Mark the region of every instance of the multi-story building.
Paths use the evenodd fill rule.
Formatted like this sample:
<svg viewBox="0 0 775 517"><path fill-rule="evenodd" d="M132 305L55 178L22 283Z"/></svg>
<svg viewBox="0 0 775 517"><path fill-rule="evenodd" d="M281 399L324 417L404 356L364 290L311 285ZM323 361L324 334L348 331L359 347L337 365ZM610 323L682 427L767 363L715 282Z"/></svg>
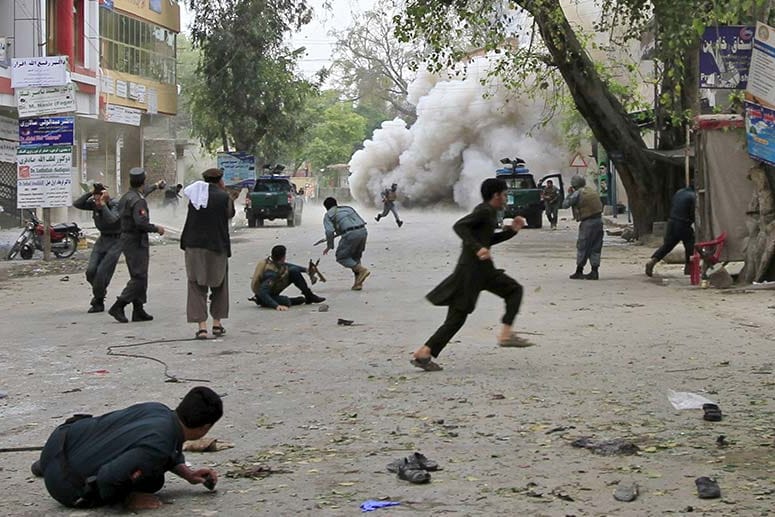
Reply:
<svg viewBox="0 0 775 517"><path fill-rule="evenodd" d="M46 56L67 56L76 96L76 118L73 151L73 196L80 192L79 184L96 181L106 184L114 193L126 190L129 168L144 164L143 128L152 123L155 118L175 115L177 110L176 38L180 28L180 10L175 0L30 0L0 0L0 203L6 212L14 213L16 205L16 165L11 161L13 126L18 118L16 101L11 84L11 59Z"/></svg>

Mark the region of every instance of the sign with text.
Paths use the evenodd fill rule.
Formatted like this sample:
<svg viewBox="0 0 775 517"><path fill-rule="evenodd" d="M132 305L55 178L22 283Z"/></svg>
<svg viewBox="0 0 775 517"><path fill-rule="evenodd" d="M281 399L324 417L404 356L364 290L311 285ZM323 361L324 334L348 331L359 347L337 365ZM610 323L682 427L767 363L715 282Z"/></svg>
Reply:
<svg viewBox="0 0 775 517"><path fill-rule="evenodd" d="M19 130L18 127L18 120L0 116L0 139L15 141L18 141Z"/></svg>
<svg viewBox="0 0 775 517"><path fill-rule="evenodd" d="M68 60L66 56L50 56L48 57L22 58L16 58L12 59L11 71L11 83L12 88L36 87L45 86L61 86L68 83Z"/></svg>
<svg viewBox="0 0 775 517"><path fill-rule="evenodd" d="M105 121L135 126L140 126L142 117L142 111L137 109L114 105L107 105L105 112Z"/></svg>
<svg viewBox="0 0 775 517"><path fill-rule="evenodd" d="M699 67L700 75L700 88L731 89L746 89L753 50L754 26L718 26L706 28L701 42Z"/></svg>
<svg viewBox="0 0 775 517"><path fill-rule="evenodd" d="M71 205L71 190L72 146L58 146L19 148L17 152L17 208L40 208L65 207Z"/></svg>
<svg viewBox="0 0 775 517"><path fill-rule="evenodd" d="M76 112L76 99L74 85L71 83L64 86L20 88L16 90L16 94L17 106L19 117L31 117L43 115L72 112Z"/></svg>
<svg viewBox="0 0 775 517"><path fill-rule="evenodd" d="M126 81L116 80L115 83L115 95L123 98L127 98L128 94L128 86Z"/></svg>
<svg viewBox="0 0 775 517"><path fill-rule="evenodd" d="M75 116L62 116L60 117L41 117L23 120L19 121L19 147L61 145L72 145L73 141L75 120Z"/></svg>
<svg viewBox="0 0 775 517"><path fill-rule="evenodd" d="M747 88L748 100L754 102L775 107L775 29L762 23L757 23L754 45Z"/></svg>
<svg viewBox="0 0 775 517"><path fill-rule="evenodd" d="M750 102L745 102L745 109L746 133L749 155L755 159L763 161L771 165L775 166L775 110Z"/></svg>
<svg viewBox="0 0 775 517"><path fill-rule="evenodd" d="M16 154L18 145L16 142L4 140L0 140L0 162L12 163L16 163Z"/></svg>
<svg viewBox="0 0 775 517"><path fill-rule="evenodd" d="M226 186L238 184L246 180L255 180L255 156L244 152L235 152L229 153L221 152L217 154L217 167L222 170L224 174L223 179Z"/></svg>

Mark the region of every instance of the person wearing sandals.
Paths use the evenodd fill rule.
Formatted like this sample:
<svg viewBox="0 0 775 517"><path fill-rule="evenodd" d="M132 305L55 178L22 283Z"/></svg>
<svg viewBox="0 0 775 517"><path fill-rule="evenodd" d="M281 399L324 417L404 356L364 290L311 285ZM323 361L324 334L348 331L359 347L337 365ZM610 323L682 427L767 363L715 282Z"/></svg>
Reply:
<svg viewBox="0 0 775 517"><path fill-rule="evenodd" d="M231 255L229 231L229 221L235 214L233 199L226 191L221 169L211 168L202 173L204 181L197 181L183 190L189 200L187 216L181 236L180 247L185 251L185 264L188 281L187 302L187 322L199 324L195 335L197 339L208 339L207 320L207 295L210 290L210 313L213 319L212 332L215 337L223 335L225 331L221 320L227 318L229 311L228 260Z"/></svg>
<svg viewBox="0 0 775 517"><path fill-rule="evenodd" d="M449 307L445 321L423 346L414 352L411 364L426 371L437 371L443 368L433 361L463 325L467 317L474 310L480 291L489 291L505 300L506 308L498 341L500 347L521 347L532 346L530 342L512 332L512 327L521 303L523 292L522 286L502 270L494 268L490 247L513 237L527 224L523 217L515 217L510 226L497 233L497 212L504 208L507 200L507 185L503 179L487 178L481 185L482 202L472 212L456 222L453 229L462 241L462 249L455 271L425 297L435 305Z"/></svg>

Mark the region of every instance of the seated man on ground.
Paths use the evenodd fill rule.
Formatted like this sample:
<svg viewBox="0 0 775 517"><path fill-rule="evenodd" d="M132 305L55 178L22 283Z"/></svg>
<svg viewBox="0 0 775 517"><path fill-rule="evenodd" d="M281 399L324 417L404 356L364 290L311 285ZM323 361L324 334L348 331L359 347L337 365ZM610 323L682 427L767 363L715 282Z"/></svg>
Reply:
<svg viewBox="0 0 775 517"><path fill-rule="evenodd" d="M278 245L272 248L270 257L259 261L254 272L251 283L251 289L255 296L249 299L261 306L283 311L294 305L321 303L326 299L316 295L312 292L302 274L306 272L313 276L316 271L310 271L306 268L292 264L286 263L286 246ZM301 292L303 296L289 298L280 294L291 284L295 285Z"/></svg>
<svg viewBox="0 0 775 517"><path fill-rule="evenodd" d="M40 459L31 466L33 474L44 478L46 487L51 496L66 507L89 508L123 502L132 510L161 508L162 502L152 494L163 488L165 471L171 471L192 484L203 484L212 490L217 480L217 472L208 468L193 470L186 466L182 450L184 441L201 439L223 415L222 400L212 389L200 386L190 390L174 411L161 403L153 402L142 403L95 417L88 415L75 415L54 430L42 450Z"/></svg>

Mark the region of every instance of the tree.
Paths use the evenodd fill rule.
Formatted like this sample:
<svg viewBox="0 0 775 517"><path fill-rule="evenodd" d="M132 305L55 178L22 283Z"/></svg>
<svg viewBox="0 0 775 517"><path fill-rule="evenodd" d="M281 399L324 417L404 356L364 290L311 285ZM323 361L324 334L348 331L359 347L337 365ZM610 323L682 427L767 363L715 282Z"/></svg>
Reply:
<svg viewBox="0 0 775 517"><path fill-rule="evenodd" d="M346 163L357 148L361 146L367 135L366 119L361 115L355 112L351 102L338 100L340 93L336 91L325 91L317 100L317 105L311 109L318 111L313 117L315 121L307 133L307 142L303 148L304 159L310 161L315 169L335 164Z"/></svg>
<svg viewBox="0 0 775 517"><path fill-rule="evenodd" d="M287 33L310 21L311 11L303 0L187 0L195 16L191 29L192 43L202 52L196 73L200 80L191 93L191 106L193 130L210 150L220 145L226 150L233 149L255 153L264 161L272 161L288 141L297 141L307 127L300 116L308 96L314 93L316 86L296 74L296 64L304 49L291 50L283 41Z"/></svg>
<svg viewBox="0 0 775 517"><path fill-rule="evenodd" d="M402 43L395 37L392 18L385 9L379 8L355 17L352 26L344 31L335 32L336 40L334 70L340 74L345 91L360 105L366 106L368 110L387 112L387 116L378 122L396 117L400 117L411 124L416 118L414 107L407 103L410 64L417 58L417 51L414 45Z"/></svg>
<svg viewBox="0 0 775 517"><path fill-rule="evenodd" d="M616 166L628 195L637 233L650 233L653 221L668 217L670 195L681 181L680 175L666 173L649 152L638 128L620 99L587 52L580 36L568 21L559 0L515 0L518 12L506 10L501 3L488 0L409 0L404 12L396 19L400 36L404 39L422 38L429 47L425 54L435 69L454 66L464 54L464 45L500 52L521 10L529 14L542 44L522 43L502 53L502 61L495 71L504 77L523 76L527 72L540 76L557 71L567 85L575 106L588 125L595 138L606 150ZM662 65L661 123L657 130L663 133L662 145L675 148L684 145L684 128L696 103L696 49L701 29L722 20L750 21L755 9L760 9L767 0L730 0L717 8L707 0L598 0L605 15L599 26L600 31L619 26L626 37L640 33L652 17L656 20L658 41L657 52Z"/></svg>

